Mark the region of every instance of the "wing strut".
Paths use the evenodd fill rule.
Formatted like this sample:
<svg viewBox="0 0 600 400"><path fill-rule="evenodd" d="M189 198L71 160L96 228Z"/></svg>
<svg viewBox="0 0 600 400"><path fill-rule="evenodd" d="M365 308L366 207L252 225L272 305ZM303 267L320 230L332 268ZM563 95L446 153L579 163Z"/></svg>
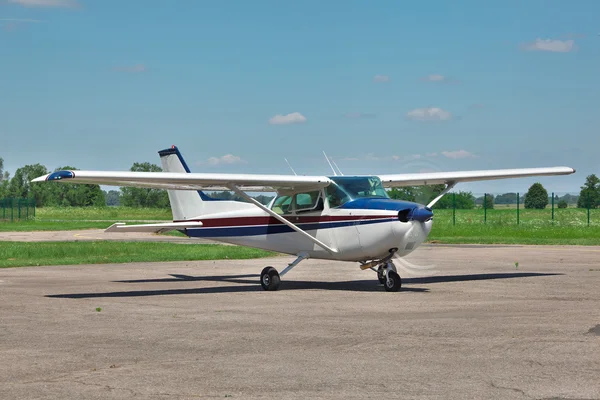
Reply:
<svg viewBox="0 0 600 400"><path fill-rule="evenodd" d="M436 203L455 186L457 182L453 181L454 182L449 182L444 190L426 206L429 208L430 208Z"/></svg>
<svg viewBox="0 0 600 400"><path fill-rule="evenodd" d="M228 187L237 194L254 204L261 209L270 215L291 228L305 237L327 251L332 254L338 253L338 250L330 247L321 241L309 234L299 227L273 211L264 205L248 195L234 184L229 184Z"/></svg>

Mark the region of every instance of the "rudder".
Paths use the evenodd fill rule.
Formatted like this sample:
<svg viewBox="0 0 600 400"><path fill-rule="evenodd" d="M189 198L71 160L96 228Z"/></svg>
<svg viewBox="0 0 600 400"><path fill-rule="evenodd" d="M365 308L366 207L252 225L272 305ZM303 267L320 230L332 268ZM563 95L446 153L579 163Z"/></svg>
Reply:
<svg viewBox="0 0 600 400"><path fill-rule="evenodd" d="M205 199L210 200L210 198L200 191L190 190L168 190L168 195L170 202L174 221L184 220L196 218L203 214L204 204ZM158 152L161 160L162 170L166 172L171 172L190 173L190 170L177 147L173 145L172 147Z"/></svg>

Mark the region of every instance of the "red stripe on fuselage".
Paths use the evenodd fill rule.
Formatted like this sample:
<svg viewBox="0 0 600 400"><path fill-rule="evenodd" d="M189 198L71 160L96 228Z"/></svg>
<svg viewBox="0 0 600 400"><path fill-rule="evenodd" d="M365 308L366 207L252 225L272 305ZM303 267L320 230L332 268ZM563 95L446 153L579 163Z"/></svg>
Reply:
<svg viewBox="0 0 600 400"><path fill-rule="evenodd" d="M258 217L244 217L222 218L205 219L183 220L178 220L173 222L181 222L202 221L203 228L214 227L243 226L268 225L282 225L282 222L273 217L267 216L262 216ZM382 219L397 218L396 214L390 215L351 216L285 216L283 217L294 224L311 223L350 221Z"/></svg>

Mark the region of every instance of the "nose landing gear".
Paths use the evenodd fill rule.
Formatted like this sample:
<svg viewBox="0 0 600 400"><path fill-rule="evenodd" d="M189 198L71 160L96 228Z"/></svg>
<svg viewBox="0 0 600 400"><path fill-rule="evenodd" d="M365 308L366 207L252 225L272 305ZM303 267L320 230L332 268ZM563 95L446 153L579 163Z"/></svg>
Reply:
<svg viewBox="0 0 600 400"><path fill-rule="evenodd" d="M360 269L370 269L376 272L379 282L384 285L385 290L389 292L397 292L401 287L402 281L393 262L390 261L397 250L398 249L394 248L389 250L390 254L383 258L378 260L374 260L370 262L361 263ZM374 269L376 265L378 269Z"/></svg>

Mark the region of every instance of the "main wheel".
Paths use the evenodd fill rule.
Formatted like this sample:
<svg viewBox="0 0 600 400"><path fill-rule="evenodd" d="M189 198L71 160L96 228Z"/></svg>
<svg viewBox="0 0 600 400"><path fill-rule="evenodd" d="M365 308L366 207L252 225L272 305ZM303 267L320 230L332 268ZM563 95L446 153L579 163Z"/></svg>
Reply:
<svg viewBox="0 0 600 400"><path fill-rule="evenodd" d="M379 281L380 284L385 284L386 279L385 276L383 266L379 266L379 267L377 270L377 277Z"/></svg>
<svg viewBox="0 0 600 400"><path fill-rule="evenodd" d="M395 272L388 269L387 278L384 283L385 290L389 292L395 292L399 290L401 286L401 279L399 275Z"/></svg>
<svg viewBox="0 0 600 400"><path fill-rule="evenodd" d="M260 278L262 288L267 291L273 291L278 290L280 283L280 277L276 269L272 267L268 266L262 270Z"/></svg>

